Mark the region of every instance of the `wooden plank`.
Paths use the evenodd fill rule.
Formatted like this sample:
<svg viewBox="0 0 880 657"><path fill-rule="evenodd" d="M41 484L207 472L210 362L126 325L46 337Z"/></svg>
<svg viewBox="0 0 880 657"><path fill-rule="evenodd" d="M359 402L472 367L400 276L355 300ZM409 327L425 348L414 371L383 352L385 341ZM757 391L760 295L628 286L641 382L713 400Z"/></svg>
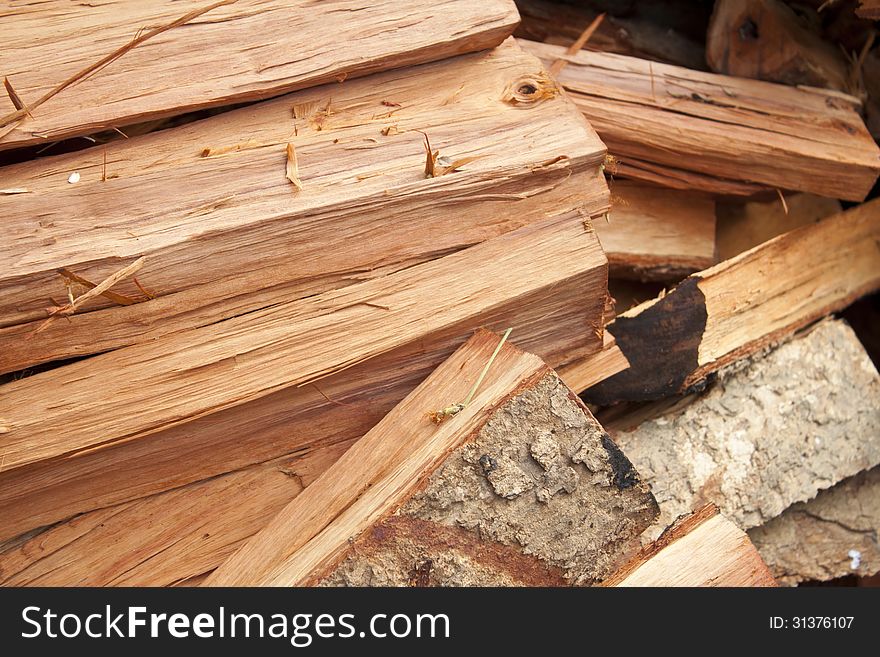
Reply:
<svg viewBox="0 0 880 657"><path fill-rule="evenodd" d="M450 341L437 361L418 345L391 353L321 381L320 389L332 402L309 388L296 389L275 404L272 412L249 405L250 413L212 423L216 435L207 436L235 463L241 458L219 441L240 442L248 453L267 443L285 444L289 452L277 458L125 503L98 508L42 530L0 550L0 585L170 585L212 571L306 487L413 389L462 341ZM176 458L176 471L158 449L129 453L130 460L94 460L78 471L82 480L53 479L28 476L20 481L28 490L18 490L14 478L4 489L4 495L16 494L20 497L4 504L1 519L13 514L23 526L35 526L29 513L42 502L56 505L64 499L92 499L110 481L134 480L167 477L170 481L189 460ZM566 286L576 295L580 287L575 283L556 286L552 295L541 293L527 314L520 308L487 323L496 327L514 326L520 343L539 353L558 353L560 344L570 343L580 321L565 321L565 309L573 304ZM198 460L211 460L215 450L201 448ZM179 444L184 434L169 436ZM549 362L561 362L558 355Z"/></svg>
<svg viewBox="0 0 880 657"><path fill-rule="evenodd" d="M119 58L35 108L22 122L0 125L0 135L12 124L17 127L0 139L0 149L55 140L204 108L265 98L316 85L358 77L373 72L427 62L495 46L511 33L519 18L511 0L490 0L478 3L444 0L428 6L393 0L364 4L345 0L326 2L263 0L234 0L212 4L206 0L108 1L81 3L52 0L34 5L22 5L0 17L0 27L5 37L0 60L0 72L9 78L20 98L30 106L58 85L155 28L168 25L194 11L215 7L178 27L165 31L128 50ZM0 97L0 117L16 110L10 98Z"/></svg>
<svg viewBox="0 0 880 657"><path fill-rule="evenodd" d="M603 349L599 352L572 361L559 368L558 373L567 386L577 393L581 392L603 380L628 368L629 364L625 357L609 333L605 332L603 338Z"/></svg>
<svg viewBox="0 0 880 657"><path fill-rule="evenodd" d="M493 51L304 92L193 124L107 146L108 171L120 177L102 182L103 147L8 168L9 182L33 192L0 198L12 236L0 248L10 265L0 282L0 372L21 369L43 361L97 353L226 319L249 311L389 273L457 250L543 218L549 205L561 213L577 206L594 215L607 210L608 192L598 170L605 149L577 111L561 94L536 102L505 103L501 98L521 77L540 78L541 64L510 41ZM66 279L56 272L62 266L96 283L140 255L146 258L137 280L159 298L125 307L97 297L65 321L46 324L46 307L67 296ZM458 171L426 180L424 139L423 130L443 157L480 157ZM303 191L297 191L285 176L286 143L295 143ZM325 108L332 102L329 117L294 120L291 107ZM132 280L124 280L113 290L141 300L145 297ZM82 172L77 185L66 183L71 170ZM394 125L401 132L384 136L380 130ZM217 154L201 157L207 147Z"/></svg>
<svg viewBox="0 0 880 657"><path fill-rule="evenodd" d="M359 308L379 311L383 334L396 336L398 346L308 386L284 386L240 405L211 409L208 413L114 445L106 443L107 436L84 417L80 438L97 441L99 448L4 471L0 476L0 536L6 537L74 515L286 455L332 434L339 440L360 436L478 326L515 327L523 344L558 365L601 349L605 266L595 233L585 231L581 214L574 211L432 262L388 277L345 288L350 303L371 287L389 291L396 281L415 290L419 298L410 308L414 324L397 324L388 309L354 305L325 317L328 343L351 355L352 345L337 338L347 315ZM3 386L4 392L32 380L31 391L40 396L47 390L41 381L70 390L64 382L70 367L78 368L88 377L105 367L132 375L132 368L143 368L146 376L169 382L190 377L174 362L188 357L181 344L168 338L153 346L158 361L143 353L145 360L135 367L132 350L148 349L149 345L131 347ZM284 366L274 368L287 378L306 366L291 350L318 356L318 333L307 332L298 346L281 338L264 348ZM305 327L309 320L300 311L313 302L325 307L319 296L277 307L265 320L240 324L241 338L249 347L259 343L260 328L274 316L283 334L283 317L300 317L295 326ZM222 390L234 394L269 380L263 370L247 381L241 366L232 380L223 367L200 370ZM213 355L233 332L225 323L201 329ZM470 277L483 266L489 266L500 252L504 254L495 264L506 268L504 276ZM31 402L23 402L22 417L39 418ZM370 293L361 299L392 307ZM466 279L475 285L473 299L468 301ZM551 266L535 261L535 254L543 252ZM443 285L446 279L447 293L435 294L433 285ZM377 399L376 388L388 391L389 398ZM108 431L116 431L119 425L107 417ZM487 297L482 287L491 286L496 291ZM367 330L366 324L357 323L356 334ZM154 406L158 415L164 415L168 407ZM163 362L173 369L159 376ZM190 401L172 392L183 405Z"/></svg>
<svg viewBox="0 0 880 657"><path fill-rule="evenodd" d="M844 308L857 298L880 288L880 250L876 247L880 234L880 201L874 200L818 222L793 230L689 278L666 295L644 303L616 317L608 329L632 366L585 392L586 399L603 405L626 400L649 400L701 387L709 375L722 367L778 341L827 314Z"/></svg>
<svg viewBox="0 0 880 657"><path fill-rule="evenodd" d="M604 425L653 489L661 509L660 521L647 535L653 536L678 516L705 502L714 502L727 517L743 529L759 526L784 512L792 504L812 499L818 492L863 470L880 464L880 411L875 403L880 391L880 377L852 330L840 320L828 320L761 357L740 364L730 372L722 372L713 387L687 405L680 405L631 429L623 428L626 417Z"/></svg>
<svg viewBox="0 0 880 657"><path fill-rule="evenodd" d="M749 536L781 584L793 586L805 581L825 581L850 575L870 576L880 571L880 547L876 538L880 532L880 467L874 467L821 492L812 500L796 504L785 510L781 515L758 527L749 530Z"/></svg>
<svg viewBox="0 0 880 657"><path fill-rule="evenodd" d="M699 194L680 192L629 181L616 181L613 186L612 209L605 219L597 218L592 222L608 258L612 276L645 280L678 280L696 271L707 268L715 263L715 202L710 198Z"/></svg>
<svg viewBox="0 0 880 657"><path fill-rule="evenodd" d="M839 201L808 194L785 195L785 206L778 197L768 201L748 201L744 202L726 201L717 203L717 247L719 260L726 260L786 232L815 222L842 211L842 207Z"/></svg>
<svg viewBox="0 0 880 657"><path fill-rule="evenodd" d="M856 201L863 200L876 181L880 167L880 153L858 113L856 99L837 92L808 88L801 88L696 71L620 55L582 51L568 56L562 47L519 40L524 47L548 63L560 58L568 62L557 77L615 156L625 163L631 158L732 180Z"/></svg>
<svg viewBox="0 0 880 657"><path fill-rule="evenodd" d="M508 582L550 583L595 581L623 554L654 515L654 501L620 451L609 450L605 434L586 409L541 360L500 341L497 335L481 331L439 368L312 485L279 513L267 526L206 580L206 585L392 584L406 583L416 565L433 556L453 561L453 575L424 573L425 582L459 585ZM438 424L425 414L466 398L475 382L481 382L470 404ZM383 578L362 578L362 566L373 561L388 564ZM480 495L487 483L495 495ZM450 506L449 490L455 490L456 503ZM598 513L612 505L615 512ZM482 474L473 469L480 462Z"/></svg>
<svg viewBox="0 0 880 657"><path fill-rule="evenodd" d="M656 541L603 584L603 586L634 587L774 587L776 583L768 568L747 535L719 513L717 507L711 504L694 513L679 519Z"/></svg>

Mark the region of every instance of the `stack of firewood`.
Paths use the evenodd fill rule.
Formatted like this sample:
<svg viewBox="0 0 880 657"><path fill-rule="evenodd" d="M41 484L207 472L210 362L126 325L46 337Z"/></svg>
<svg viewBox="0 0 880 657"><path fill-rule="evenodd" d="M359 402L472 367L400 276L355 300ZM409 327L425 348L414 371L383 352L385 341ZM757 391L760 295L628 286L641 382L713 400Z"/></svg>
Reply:
<svg viewBox="0 0 880 657"><path fill-rule="evenodd" d="M0 278L0 585L768 585L871 575L880 569L880 378L867 352L873 302L853 303L880 288L880 200L869 200L880 170L880 152L871 134L875 26L843 2L807 20L782 1L667 3L662 11L598 2L575 6L532 0L322 3L257 0L68 3L52 0L1 16L0 205L5 217Z"/></svg>

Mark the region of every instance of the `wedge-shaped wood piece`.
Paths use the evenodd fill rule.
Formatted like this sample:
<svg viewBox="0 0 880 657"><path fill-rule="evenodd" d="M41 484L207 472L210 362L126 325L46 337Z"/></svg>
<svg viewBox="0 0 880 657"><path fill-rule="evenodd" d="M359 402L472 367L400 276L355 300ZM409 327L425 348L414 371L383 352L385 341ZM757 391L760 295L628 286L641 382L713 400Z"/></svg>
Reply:
<svg viewBox="0 0 880 657"><path fill-rule="evenodd" d="M676 408L629 430L622 419L605 423L609 431L655 492L662 512L654 533L683 513L708 500L718 505L724 515L744 530L764 524L785 511L792 504L812 499L818 492L865 469L880 465L880 411L876 403L880 390L880 377L852 330L842 320L828 320L768 353L720 374L715 386L683 408Z"/></svg>
<svg viewBox="0 0 880 657"><path fill-rule="evenodd" d="M734 76L779 82L790 85L806 85L847 91L850 66L840 48L826 41L785 3L780 0L721 0L715 3L706 38L706 58L713 71Z"/></svg>
<svg viewBox="0 0 880 657"><path fill-rule="evenodd" d="M612 209L605 219L597 218L592 222L608 258L613 276L646 280L679 280L690 273L707 268L715 263L715 203L711 198L700 194L676 191L629 181L615 181L613 186Z"/></svg>
<svg viewBox="0 0 880 657"><path fill-rule="evenodd" d="M0 134L15 125L0 141L0 149L55 140L207 107L260 99L308 87L493 47L511 33L519 18L512 0L491 0L475 3L458 0L441 0L428 6L393 0L367 4L345 0L322 2L266 0L162 0L145 3L135 0L107 3L75 3L53 0L17 8L0 17L5 46L0 54L0 74L8 77L21 100L31 109L20 121L8 122L8 115L18 108L5 94L0 99ZM121 49L128 49L117 59L64 89L42 104L35 105L46 94ZM134 43L152 30L183 21L181 25Z"/></svg>
<svg viewBox="0 0 880 657"><path fill-rule="evenodd" d="M609 333L605 332L603 336L603 349L599 352L568 362L558 370L558 374L569 388L578 393L624 370L629 367L629 363Z"/></svg>
<svg viewBox="0 0 880 657"><path fill-rule="evenodd" d="M413 584L535 584L588 583L602 578L624 557L656 512L655 501L625 458L578 399L540 359L501 342L498 336L485 331L477 333L340 459L207 580L206 585ZM438 419L435 411L451 408L454 412Z"/></svg>
<svg viewBox="0 0 880 657"><path fill-rule="evenodd" d="M561 46L520 41L521 45L547 62L562 58L568 62L557 77L607 145L610 152L625 164L631 159L716 177L728 181L741 181L773 188L789 189L855 201L864 200L880 173L880 151L861 120L855 99L837 92L808 88L800 88L697 71L614 54L582 51L569 57ZM629 175L636 175L636 167L627 170Z"/></svg>
<svg viewBox="0 0 880 657"><path fill-rule="evenodd" d="M601 351L607 265L594 233L585 227L580 212L544 221L437 260L389 276L189 332L99 356L3 386L3 445L17 434L10 411L21 404L28 407L14 412L39 435L40 404L70 418L64 438L22 456L31 464L10 469L12 451L8 451L0 481L0 536L6 537L86 511L161 491L288 454L332 435L334 440L359 437L478 326L515 326L525 345L557 365ZM103 414L120 412L127 400L141 409L119 424ZM311 360L330 376L302 386ZM85 405L57 406L51 400L54 388ZM95 377L109 379L100 387L115 399L87 392ZM392 396L381 402L369 394L380 386ZM140 373L158 387L131 383ZM324 370L337 356L341 362ZM370 322L377 321L372 337Z"/></svg>
<svg viewBox="0 0 880 657"><path fill-rule="evenodd" d="M608 210L608 192L598 168L606 149L573 105L542 74L541 63L510 40L495 50L298 93L192 124L107 146L8 168L5 181L31 193L0 197L10 237L0 247L0 257L9 264L0 277L0 371L15 371L43 361L100 353L388 273L453 252L545 217L550 207L558 215L578 206L591 216ZM146 260L135 278L127 277L111 289L138 302L127 306L101 296L91 300L70 316L47 321L47 308L67 300L70 277L57 272L61 268L96 284L142 255ZM442 161L475 158L438 177L426 178L425 134ZM302 191L286 177L288 144L294 144ZM536 84L534 98L508 96L524 79ZM82 174L75 186L67 182L71 170Z"/></svg>
<svg viewBox="0 0 880 657"><path fill-rule="evenodd" d="M880 545L877 538L880 533L880 467L874 467L821 492L812 500L796 504L765 524L750 530L749 535L764 559L781 584L794 585L806 580L824 581L849 575L870 576L880 571Z"/></svg>
<svg viewBox="0 0 880 657"><path fill-rule="evenodd" d="M771 573L747 535L733 523L722 516L714 505L709 504L692 514L680 518L657 539L629 563L602 584L604 586L637 587L774 587L776 583Z"/></svg>
<svg viewBox="0 0 880 657"><path fill-rule="evenodd" d="M602 405L618 401L655 399L701 386L712 372L783 338L826 314L842 309L856 299L880 287L880 201L875 200L782 235L700 273L694 274L665 296L644 303L616 317L608 329L630 363L630 368L588 390L586 399Z"/></svg>

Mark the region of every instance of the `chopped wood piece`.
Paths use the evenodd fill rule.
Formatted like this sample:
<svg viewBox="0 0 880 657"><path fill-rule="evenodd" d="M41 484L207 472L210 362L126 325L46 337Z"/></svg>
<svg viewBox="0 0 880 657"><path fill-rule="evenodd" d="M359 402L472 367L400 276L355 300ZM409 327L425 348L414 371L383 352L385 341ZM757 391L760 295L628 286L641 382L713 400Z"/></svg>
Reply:
<svg viewBox="0 0 880 657"><path fill-rule="evenodd" d="M560 58L569 62L557 78L616 157L626 164L631 159L720 178L856 201L863 200L876 181L880 167L880 153L857 111L858 100L836 91L802 88L701 72L614 54L582 51L575 55L566 55L563 47L520 40L521 44L548 64Z"/></svg>
<svg viewBox="0 0 880 657"><path fill-rule="evenodd" d="M787 213L778 199L767 201L748 201L744 202L722 201L717 204L717 247L719 260L726 260L788 231L817 222L824 218L843 211L839 201L809 194L786 195Z"/></svg>
<svg viewBox="0 0 880 657"><path fill-rule="evenodd" d="M498 335L480 331L241 549L206 580L206 585L407 585L422 564L429 564L416 584L468 585L592 583L605 577L636 543L638 534L656 515L654 500L633 469L579 400L540 359L506 344L497 351ZM424 411L463 398L494 353L496 357L473 401L452 418L436 426Z"/></svg>
<svg viewBox="0 0 880 657"><path fill-rule="evenodd" d="M813 500L796 504L762 526L751 529L748 534L781 584L795 585L803 581L825 581L848 575L871 576L880 569L880 466L859 474L819 493Z"/></svg>
<svg viewBox="0 0 880 657"><path fill-rule="evenodd" d="M612 209L606 218L596 218L592 222L608 258L612 276L645 280L679 280L690 273L710 267L715 261L715 202L704 195L674 191L628 181L616 181L612 190Z"/></svg>
<svg viewBox="0 0 880 657"><path fill-rule="evenodd" d="M661 507L660 521L649 537L682 513L708 501L717 504L724 514L744 530L758 526L781 514L790 505L813 498L819 491L880 462L880 409L875 402L880 394L880 377L852 330L840 320L828 320L761 357L757 357L719 374L718 381L704 394L688 405L642 423L632 430L614 428L627 425L624 418L605 425L651 487Z"/></svg>
<svg viewBox="0 0 880 657"><path fill-rule="evenodd" d="M590 217L608 210L608 191L599 169L606 149L568 99L559 95L519 107L485 100L489 93L499 100L513 82L542 75L541 64L511 41L492 51L302 92L151 135L8 168L5 179L34 193L0 197L7 228L15 237L0 244L0 258L11 264L0 274L0 340L0 372L16 371L46 361L106 352L388 273L439 257L545 217L549 206L559 213L581 206ZM88 280L99 281L142 254L148 262L137 278L159 298L126 309L96 298L62 326L55 322L34 339L25 339L45 320L48 297L65 297L67 289L55 270L63 266ZM432 145L455 159L477 153L481 158L440 178L424 179L423 135L416 130L429 132ZM304 190L297 192L285 174L285 148L293 139ZM302 119L295 138L292 109L305 105L312 117L330 108L320 132ZM390 110L402 132L386 138L379 135ZM118 178L100 182L104 149ZM83 171L82 180L75 188L64 181L69 170ZM123 294L140 295L131 281L114 289ZM389 109L380 102L391 96L406 106Z"/></svg>
<svg viewBox="0 0 880 657"><path fill-rule="evenodd" d="M478 3L442 0L429 6L396 1L346 7L328 3L243 0L220 2L163 0L148 2L125 0L105 5L52 0L10 11L0 20L5 44L0 56L0 70L10 76L19 95L34 105L31 113L0 141L0 149L60 139L204 108L266 98L299 89L397 67L402 67L493 47L511 33L519 18L511 0L490 0ZM0 117L15 111L14 101L0 97ZM33 102L59 88L59 92L38 106Z"/></svg>
<svg viewBox="0 0 880 657"><path fill-rule="evenodd" d="M841 51L823 39L816 30L812 29L785 3L779 0L720 0L715 3L707 34L706 59L712 71L729 75L771 81L791 85L806 85L854 92L847 87L848 66Z"/></svg>
<svg viewBox="0 0 880 657"><path fill-rule="evenodd" d="M655 399L702 386L712 372L779 340L819 318L846 307L857 298L880 288L880 199L789 232L689 278L668 293L617 316L608 328L630 363L630 368L587 390L585 398L602 406L618 401Z"/></svg>
<svg viewBox="0 0 880 657"><path fill-rule="evenodd" d="M607 16L586 45L586 49L629 55L692 68L706 70L703 46L679 31L659 24L648 17ZM567 46L576 40L583 29L597 17L598 11L587 6L550 2L543 0L515 0L522 20L515 33L517 37Z"/></svg>
<svg viewBox="0 0 880 657"><path fill-rule="evenodd" d="M522 343L556 365L597 352L602 348L606 262L594 233L585 229L581 213L572 212L488 241L452 255L386 277L276 307L144 345L138 345L39 374L3 386L0 415L10 432L0 435L0 454L7 453L0 479L0 538L81 513L276 458L332 435L338 440L360 436L478 326L514 327ZM42 420L65 417L51 441L38 428ZM330 376L316 380L308 374L310 362ZM369 393L380 387L391 396L384 402ZM39 445L26 446L29 432ZM198 454L198 458L181 458L181 454ZM137 411L123 412L129 402ZM17 443L24 451L9 449Z"/></svg>
<svg viewBox="0 0 880 657"><path fill-rule="evenodd" d="M568 363L558 369L558 374L568 387L578 393L603 380L627 368L629 364L622 352L616 345L609 333L605 332L602 351L576 360Z"/></svg>
<svg viewBox="0 0 880 657"><path fill-rule="evenodd" d="M604 582L603 586L631 587L635 586L670 587L733 587L776 586L775 580L747 535L719 513L716 506L709 504L699 511L679 519L664 532L658 539L618 572Z"/></svg>

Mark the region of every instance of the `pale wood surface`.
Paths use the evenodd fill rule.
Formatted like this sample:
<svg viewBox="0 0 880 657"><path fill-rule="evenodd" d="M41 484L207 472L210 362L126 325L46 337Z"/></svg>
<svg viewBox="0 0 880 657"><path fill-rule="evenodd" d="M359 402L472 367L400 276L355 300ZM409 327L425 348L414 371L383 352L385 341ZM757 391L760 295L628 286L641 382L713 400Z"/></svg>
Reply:
<svg viewBox="0 0 880 657"><path fill-rule="evenodd" d="M392 507L400 503L416 482L489 417L495 407L522 385L548 370L541 360L510 345L503 345L474 400L456 416L436 426L427 414L464 399L499 343L499 336L482 331L455 353L354 446L330 469L286 507L260 532L207 579L206 585L298 585L344 550L349 538L358 534ZM406 440L399 439L401 431L406 433Z"/></svg>
<svg viewBox="0 0 880 657"><path fill-rule="evenodd" d="M610 149L624 164L630 158L733 180L807 192L854 201L863 200L875 182L880 168L880 150L871 138L854 105L856 99L836 92L810 88L800 88L697 71L615 54L583 51L567 56L563 47L519 40L526 49L548 62L561 58L568 61L558 78Z"/></svg>
<svg viewBox="0 0 880 657"><path fill-rule="evenodd" d="M388 273L429 260L514 229L545 216L549 206L560 213L579 205L590 215L606 211L609 195L598 170L605 148L569 101L560 94L539 102L512 105L501 98L519 78L540 76L541 64L510 41L493 51L302 92L249 108L106 147L108 174L120 176L102 182L104 147L7 168L10 184L30 189L31 193L0 198L11 234L0 252L11 265L0 277L0 370L13 371L44 361L106 351ZM65 279L55 271L63 266L96 283L142 254L147 260L137 280L159 298L125 307L97 298L66 320L45 325L46 307L67 298ZM444 157L480 157L457 171L426 180L422 130ZM295 142L303 191L298 191L285 177L286 143ZM318 125L292 116L292 107L323 108L332 101L330 114ZM113 290L144 299L132 280L125 280ZM72 169L81 172L81 182L70 186L66 177ZM381 129L394 125L402 132L382 136ZM218 154L201 157L207 147Z"/></svg>
<svg viewBox="0 0 880 657"><path fill-rule="evenodd" d="M715 264L715 203L709 196L672 190L630 181L614 181L612 188L612 209L605 218L597 217L592 222L608 258L612 275L647 280L676 280L694 272Z"/></svg>
<svg viewBox="0 0 880 657"><path fill-rule="evenodd" d="M717 509L710 505L676 522L654 545L602 585L608 586L637 587L775 587L776 582L747 535L719 513Z"/></svg>
<svg viewBox="0 0 880 657"><path fill-rule="evenodd" d="M558 374L568 387L579 393L607 378L629 367L629 363L609 333L605 331L602 351L571 361L558 369Z"/></svg>
<svg viewBox="0 0 880 657"><path fill-rule="evenodd" d="M476 3L459 0L441 0L430 5L394 0L365 3L345 0L322 1L236 0L144 42L83 81L69 87L38 108L14 130L0 140L0 149L49 141L212 106L265 98L294 90L387 69L407 66L495 46L511 33L519 18L511 0L487 0ZM213 4L208 0L96 0L85 4L54 0L38 3L15 2L0 14L0 29L5 39L0 58L0 74L8 77L24 103L31 103L58 84L130 42L140 31L168 24L190 12ZM0 116L16 109L4 93L0 99Z"/></svg>
<svg viewBox="0 0 880 657"><path fill-rule="evenodd" d="M82 512L139 497L274 458L332 437L337 440L360 436L479 325L501 330L513 325L522 344L556 365L591 354L601 348L605 270L595 234L585 231L580 213L574 213L498 239L506 240L504 275L487 277L480 285L492 286L502 301L483 306L480 293L468 301L466 288L452 281L447 302L430 286L422 289L421 301L431 306L424 318L413 308L420 320L410 328L410 336L380 308L355 306L380 313L381 334L397 336L402 344L384 354L307 386L289 386L244 404L208 414L117 445L100 444L100 449L0 473L0 536L5 537ZM458 277L490 264L483 244L435 262L446 262L450 276ZM235 390L239 384L221 366L213 371L229 392ZM113 369L120 364L115 355L143 347L132 347L95 358ZM401 275L413 282L414 268L371 285L389 286ZM296 349L319 357L316 344L307 337ZM274 351L290 373L297 371L297 363ZM80 434L100 441L103 435L87 427ZM462 319L450 325L443 320L464 310ZM262 370L249 385L265 380ZM49 380L67 368L45 373ZM336 340L336 348L346 352L347 345ZM439 328L429 328L434 319L440 319ZM247 342L253 333L241 334ZM331 321L326 331L334 335ZM376 395L379 389L389 397Z"/></svg>

